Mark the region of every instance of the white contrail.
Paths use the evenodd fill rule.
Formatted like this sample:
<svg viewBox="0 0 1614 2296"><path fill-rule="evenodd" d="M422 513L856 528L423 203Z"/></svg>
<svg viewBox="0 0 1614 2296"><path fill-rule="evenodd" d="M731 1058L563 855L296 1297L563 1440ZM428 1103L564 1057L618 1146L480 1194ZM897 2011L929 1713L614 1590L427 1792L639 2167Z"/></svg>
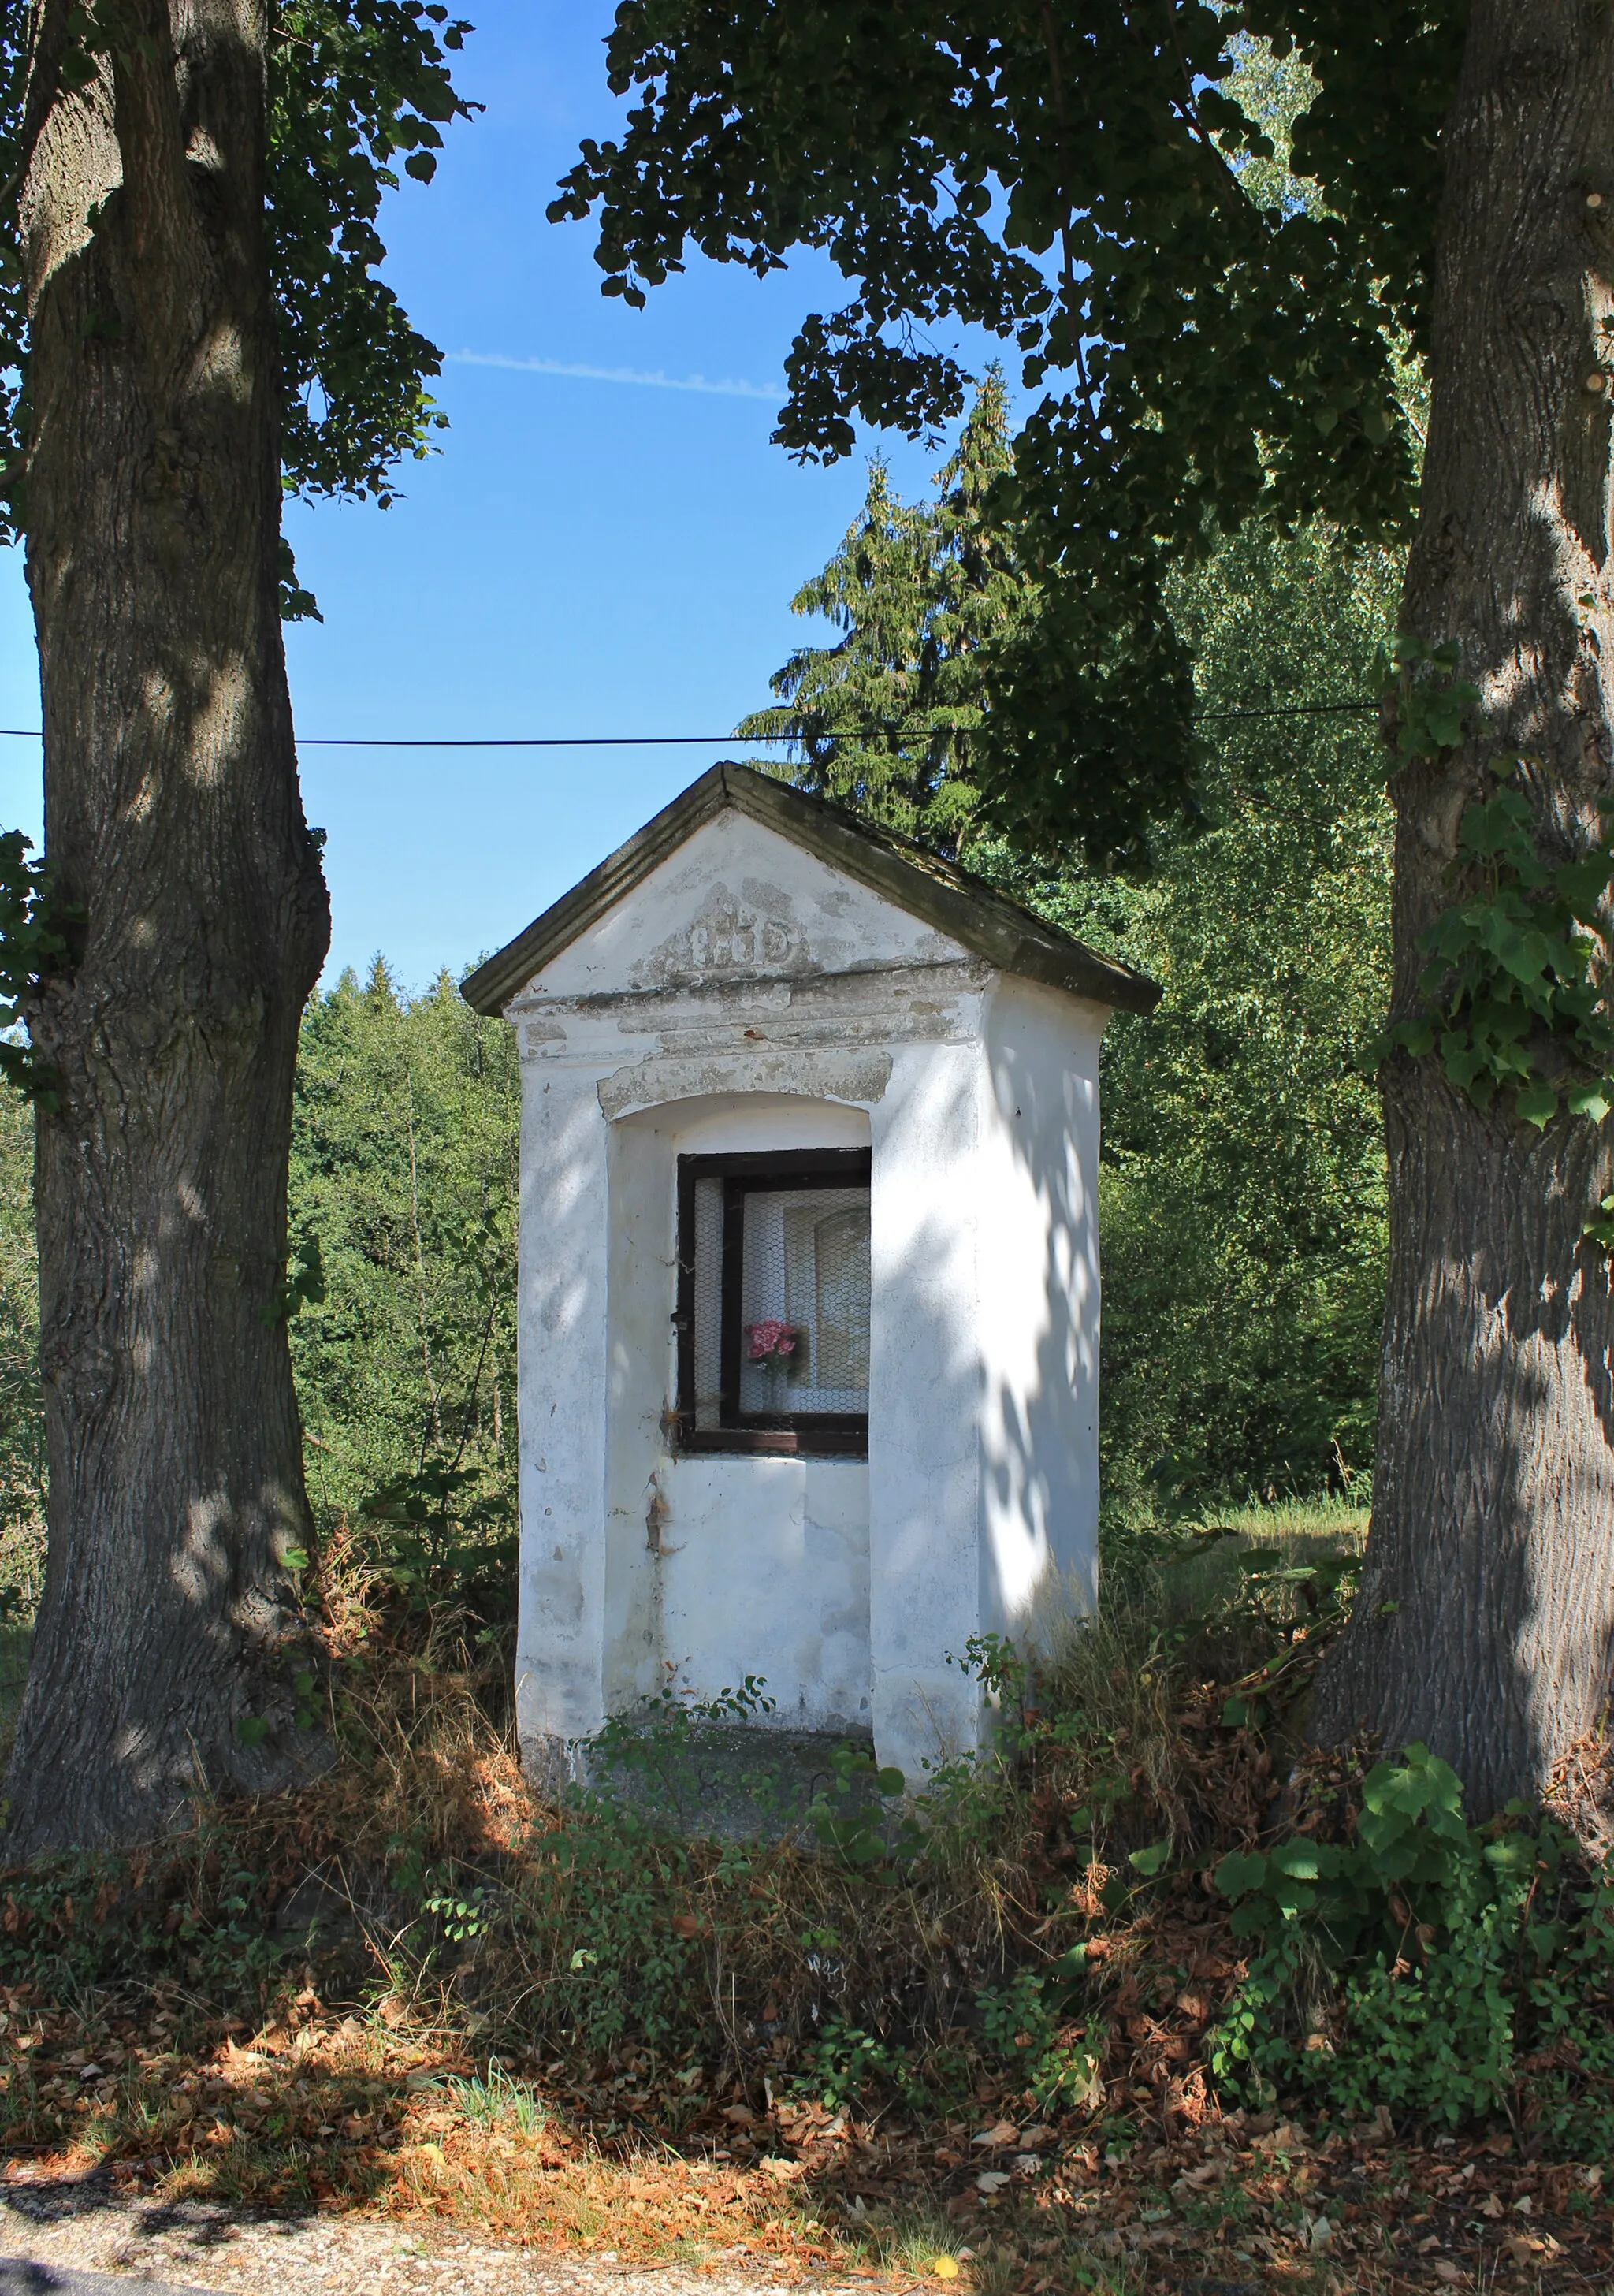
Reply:
<svg viewBox="0 0 1614 2296"><path fill-rule="evenodd" d="M766 400L776 403L782 394L780 386L766 387L739 379L709 380L700 373L683 377L627 368L612 368L550 359L463 351L446 355L448 363L695 393Z"/></svg>

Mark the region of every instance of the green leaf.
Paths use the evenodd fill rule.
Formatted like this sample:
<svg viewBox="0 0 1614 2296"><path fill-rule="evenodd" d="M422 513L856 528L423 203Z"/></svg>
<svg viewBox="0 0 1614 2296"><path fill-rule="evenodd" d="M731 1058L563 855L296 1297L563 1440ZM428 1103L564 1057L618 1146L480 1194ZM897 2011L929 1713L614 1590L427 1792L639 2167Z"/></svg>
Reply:
<svg viewBox="0 0 1614 2296"><path fill-rule="evenodd" d="M1531 1837L1522 1834L1508 1834L1487 1844L1482 1853L1487 1863L1497 1871L1515 1874L1527 1874L1534 1870L1538 1857L1537 1845Z"/></svg>
<svg viewBox="0 0 1614 2296"><path fill-rule="evenodd" d="M1565 1095L1566 1106L1572 1114L1587 1116L1594 1123L1601 1124L1614 1107L1614 1081L1605 1078L1590 1083L1578 1084L1569 1088Z"/></svg>
<svg viewBox="0 0 1614 2296"><path fill-rule="evenodd" d="M902 1769L893 1767L885 1767L878 1771L876 1778L877 1790L882 1798L890 1799L902 1795L905 1790L905 1777Z"/></svg>
<svg viewBox="0 0 1614 2296"><path fill-rule="evenodd" d="M1131 1852L1127 1860L1133 1867L1147 1878L1153 1878L1159 1874L1169 1858L1172 1845L1169 1837Z"/></svg>
<svg viewBox="0 0 1614 2296"><path fill-rule="evenodd" d="M1267 1877L1267 1858L1260 1853L1233 1852L1225 1856L1216 1867L1213 1878L1217 1889L1226 1898L1236 1899L1261 1888Z"/></svg>
<svg viewBox="0 0 1614 2296"><path fill-rule="evenodd" d="M1515 1095L1515 1108L1520 1118L1543 1131L1558 1111L1558 1095L1545 1081L1536 1080L1520 1088Z"/></svg>

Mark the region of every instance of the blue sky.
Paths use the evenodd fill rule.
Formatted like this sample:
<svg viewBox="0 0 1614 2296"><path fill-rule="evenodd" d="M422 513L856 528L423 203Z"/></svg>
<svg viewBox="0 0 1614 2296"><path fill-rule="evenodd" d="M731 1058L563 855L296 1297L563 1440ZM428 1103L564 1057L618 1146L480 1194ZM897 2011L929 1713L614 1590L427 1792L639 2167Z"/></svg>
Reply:
<svg viewBox="0 0 1614 2296"><path fill-rule="evenodd" d="M390 511L328 504L293 509L288 521L302 579L316 591L325 619L287 633L296 720L302 734L720 734L767 698L767 678L802 635L787 600L832 550L862 499L864 460L803 470L769 444L786 350L803 313L843 299L842 282L814 258L763 283L737 269L701 266L656 292L639 315L600 296L590 226L549 226L543 212L582 135L609 133L619 109L605 86L601 44L614 12L604 0L470 0L478 29L461 57L458 81L487 111L454 132L436 184L405 187L383 217L390 278L415 322L449 355L438 395L452 422L440 456L404 473L404 498ZM328 977L382 950L411 986L500 945L732 744L700 749L508 752L309 749L301 758L308 817L326 829L334 929ZM0 554L0 725L37 725L37 676L19 554ZM38 748L0 741L0 825L40 833ZM941 453L882 440L901 491L920 492ZM553 369L617 371L740 388L674 388Z"/></svg>

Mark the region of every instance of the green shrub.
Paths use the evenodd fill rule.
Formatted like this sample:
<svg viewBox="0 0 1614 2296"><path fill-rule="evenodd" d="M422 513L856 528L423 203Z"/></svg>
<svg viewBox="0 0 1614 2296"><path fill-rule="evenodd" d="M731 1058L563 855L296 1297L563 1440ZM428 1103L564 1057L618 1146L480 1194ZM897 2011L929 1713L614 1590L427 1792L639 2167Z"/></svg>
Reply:
<svg viewBox="0 0 1614 2296"><path fill-rule="evenodd" d="M303 1940L274 1931L267 1878L241 1863L225 1825L200 1826L160 1857L131 1859L109 1854L71 1853L8 1871L0 1885L0 1982L31 1984L47 1997L91 1987L178 1978L217 1997L262 2006Z"/></svg>
<svg viewBox="0 0 1614 2296"><path fill-rule="evenodd" d="M978 1997L983 2038L989 2053L1020 2077L1023 2087L1042 2112L1088 2106L1102 2102L1102 2033L1090 2047L1088 2026L1070 2022L1071 1996L1083 1983L1082 1959L1079 1950L1067 1966L1051 1974L1020 1969L1001 1988L982 1989Z"/></svg>
<svg viewBox="0 0 1614 2296"><path fill-rule="evenodd" d="M1550 1820L1529 1832L1521 1805L1479 1829L1466 1823L1455 1772L1417 1743L1367 1775L1353 1839L1341 1841L1297 1835L1269 1851L1230 1854L1216 1868L1217 1887L1234 1904L1230 1927L1258 1947L1246 1976L1208 2040L1208 2063L1223 2087L1263 2103L1280 2091L1300 2091L1340 2114L1360 2118L1379 2105L1453 2126L1498 2107L1531 2062L1532 2107L1552 2137L1614 2136L1614 1878L1577 1874L1574 1841Z"/></svg>

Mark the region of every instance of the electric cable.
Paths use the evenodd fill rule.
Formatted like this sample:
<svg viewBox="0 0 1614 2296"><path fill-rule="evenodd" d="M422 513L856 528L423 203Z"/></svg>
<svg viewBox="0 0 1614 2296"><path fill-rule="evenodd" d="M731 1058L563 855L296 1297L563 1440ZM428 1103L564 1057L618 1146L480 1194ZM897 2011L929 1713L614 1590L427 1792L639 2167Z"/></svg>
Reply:
<svg viewBox="0 0 1614 2296"><path fill-rule="evenodd" d="M719 735L670 734L616 736L585 735L567 736L295 736L297 746L388 749L533 749L646 746L717 746L731 743L781 745L802 740L796 734L746 734L729 733ZM1306 704L1256 706L1198 713L1200 723L1318 715L1376 713L1381 704L1371 701L1344 701ZM810 738L817 740L881 740L893 742L937 734L966 736L979 727L942 725L914 728L911 733L899 726L868 726L826 729ZM0 728L0 738L44 739L41 729Z"/></svg>

